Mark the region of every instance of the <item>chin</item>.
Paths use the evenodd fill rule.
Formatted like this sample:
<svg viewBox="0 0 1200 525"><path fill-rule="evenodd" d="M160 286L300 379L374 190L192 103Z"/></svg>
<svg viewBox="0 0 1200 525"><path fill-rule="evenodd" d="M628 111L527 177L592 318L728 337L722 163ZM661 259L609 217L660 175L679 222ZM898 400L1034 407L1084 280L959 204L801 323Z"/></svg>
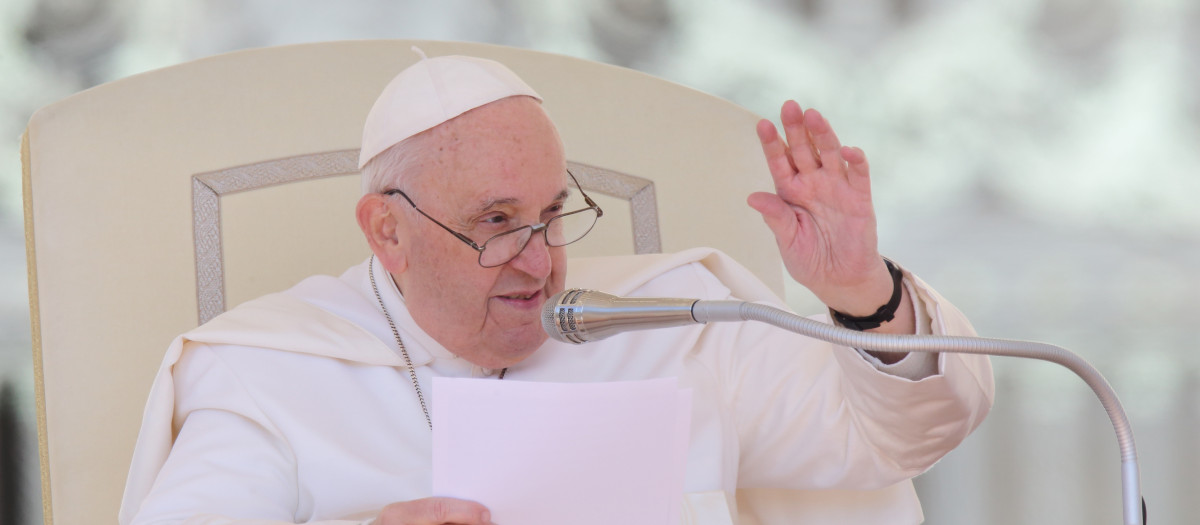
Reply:
<svg viewBox="0 0 1200 525"><path fill-rule="evenodd" d="M530 356L548 339L547 335L540 331L539 325L539 332L533 335L517 337L510 341L513 345L503 347L492 353L488 356L489 360L494 361L488 368L504 368L516 365Z"/></svg>

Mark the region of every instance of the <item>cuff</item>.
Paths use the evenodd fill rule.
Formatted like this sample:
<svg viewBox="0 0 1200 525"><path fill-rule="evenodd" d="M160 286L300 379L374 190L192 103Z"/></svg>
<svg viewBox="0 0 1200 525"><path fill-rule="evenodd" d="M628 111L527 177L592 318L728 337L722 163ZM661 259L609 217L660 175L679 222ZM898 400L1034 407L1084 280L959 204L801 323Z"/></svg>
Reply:
<svg viewBox="0 0 1200 525"><path fill-rule="evenodd" d="M860 355L879 371L891 375L915 381L923 379L937 374L939 369L939 353L911 352L899 361L891 364L885 364L878 358L861 349L856 349ZM916 328L916 335L926 335L932 333L931 320L923 298L917 291L909 274L905 272L903 283L913 305Z"/></svg>
<svg viewBox="0 0 1200 525"><path fill-rule="evenodd" d="M884 373L914 381L918 381L937 374L939 366L939 353L915 352L911 352L899 361L891 364L885 364L876 357L860 349L856 349L862 357L878 370Z"/></svg>

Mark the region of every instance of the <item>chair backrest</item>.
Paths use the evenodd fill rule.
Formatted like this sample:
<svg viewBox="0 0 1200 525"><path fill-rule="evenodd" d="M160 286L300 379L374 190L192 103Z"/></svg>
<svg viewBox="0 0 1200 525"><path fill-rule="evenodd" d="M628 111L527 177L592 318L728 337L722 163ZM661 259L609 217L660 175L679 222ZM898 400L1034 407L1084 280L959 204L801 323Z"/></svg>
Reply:
<svg viewBox="0 0 1200 525"><path fill-rule="evenodd" d="M243 300L285 288L312 273L337 274L369 254L352 214L360 190L355 161L363 120L375 97L394 74L418 58L409 48L416 43L429 55L466 54L501 60L540 92L566 143L569 161L586 189L603 194L604 228L570 250L571 256L672 251L706 244L735 255L782 295L782 272L771 238L743 197L770 184L752 129L758 117L726 101L634 71L568 57L490 45L418 41L357 41L300 45L244 51L193 61L92 88L39 110L31 119L23 141L26 223L46 523L85 523L115 517L148 388L166 346L173 337Z"/></svg>

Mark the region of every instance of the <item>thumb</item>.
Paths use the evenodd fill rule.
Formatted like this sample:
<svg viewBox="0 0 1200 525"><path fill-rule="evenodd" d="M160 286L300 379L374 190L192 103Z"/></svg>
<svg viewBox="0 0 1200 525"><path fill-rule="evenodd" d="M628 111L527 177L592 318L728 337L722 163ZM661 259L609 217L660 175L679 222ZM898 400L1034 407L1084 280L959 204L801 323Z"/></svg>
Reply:
<svg viewBox="0 0 1200 525"><path fill-rule="evenodd" d="M792 207L776 194L765 192L755 192L748 197L747 201L748 205L760 213L765 223L774 234L781 246L788 244L795 235L798 224L795 212Z"/></svg>

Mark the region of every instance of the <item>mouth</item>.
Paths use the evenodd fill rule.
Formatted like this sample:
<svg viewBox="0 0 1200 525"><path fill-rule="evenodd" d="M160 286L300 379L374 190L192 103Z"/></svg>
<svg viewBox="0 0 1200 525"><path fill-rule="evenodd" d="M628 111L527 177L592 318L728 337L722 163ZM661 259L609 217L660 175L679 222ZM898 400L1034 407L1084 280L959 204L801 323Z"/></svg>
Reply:
<svg viewBox="0 0 1200 525"><path fill-rule="evenodd" d="M521 291L508 294L494 296L498 299L509 305L521 307L540 306L543 298L543 294L541 290L535 290L533 291Z"/></svg>

